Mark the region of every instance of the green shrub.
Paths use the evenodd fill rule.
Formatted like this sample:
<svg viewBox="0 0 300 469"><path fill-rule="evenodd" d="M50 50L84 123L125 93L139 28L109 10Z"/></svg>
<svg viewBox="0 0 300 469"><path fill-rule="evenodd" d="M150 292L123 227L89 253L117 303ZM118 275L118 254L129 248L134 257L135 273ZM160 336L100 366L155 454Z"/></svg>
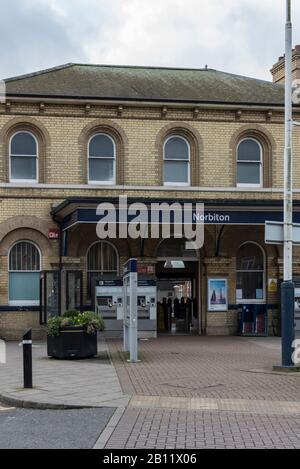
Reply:
<svg viewBox="0 0 300 469"><path fill-rule="evenodd" d="M60 332L61 325L63 318L61 317L54 317L48 320L47 329L47 334L52 337L54 337L59 336Z"/></svg>
<svg viewBox="0 0 300 469"><path fill-rule="evenodd" d="M80 313L79 311L75 310L68 310L70 311L66 311L63 315L64 318L73 319L75 319Z"/></svg>
<svg viewBox="0 0 300 469"><path fill-rule="evenodd" d="M103 318L92 311L88 311L81 313L78 311L67 311L63 316L55 317L49 319L47 327L47 335L54 337L59 335L61 328L76 326L80 326L89 334L94 334L98 331L103 331L105 328L105 324Z"/></svg>

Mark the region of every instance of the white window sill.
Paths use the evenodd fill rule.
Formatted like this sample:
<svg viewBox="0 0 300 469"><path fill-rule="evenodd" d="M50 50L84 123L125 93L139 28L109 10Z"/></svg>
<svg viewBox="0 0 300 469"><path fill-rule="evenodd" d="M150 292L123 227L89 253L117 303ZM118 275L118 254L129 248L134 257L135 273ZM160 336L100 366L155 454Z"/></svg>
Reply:
<svg viewBox="0 0 300 469"><path fill-rule="evenodd" d="M29 185L34 184L38 184L38 180L31 180L27 179L29 180L14 179L10 179L10 183L17 184L27 184Z"/></svg>
<svg viewBox="0 0 300 469"><path fill-rule="evenodd" d="M40 306L40 301L30 301L26 300L28 301L9 301L9 306L16 307L25 307L36 306Z"/></svg>
<svg viewBox="0 0 300 469"><path fill-rule="evenodd" d="M88 185L91 186L111 186L109 187L113 186L116 186L116 183L115 182L99 181L88 181Z"/></svg>
<svg viewBox="0 0 300 469"><path fill-rule="evenodd" d="M167 188L175 187L173 188L180 187L184 187L188 188L186 187L191 187L189 183L164 183L164 187L169 187Z"/></svg>
<svg viewBox="0 0 300 469"><path fill-rule="evenodd" d="M245 188L254 189L258 189L263 188L263 186L259 184L237 184L237 188L242 188L247 189Z"/></svg>

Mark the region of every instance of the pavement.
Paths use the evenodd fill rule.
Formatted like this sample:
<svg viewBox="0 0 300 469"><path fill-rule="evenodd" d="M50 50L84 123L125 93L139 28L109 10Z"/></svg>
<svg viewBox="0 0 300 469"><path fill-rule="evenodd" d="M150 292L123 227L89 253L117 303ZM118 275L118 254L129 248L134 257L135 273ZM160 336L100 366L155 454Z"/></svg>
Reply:
<svg viewBox="0 0 300 469"><path fill-rule="evenodd" d="M85 407L115 407L126 406L130 397L123 394L117 375L108 355L106 343L102 340L98 345L98 358L83 360L56 360L47 357L46 343L34 343L33 352L33 389L23 389L23 367L22 348L16 343L7 343L7 363L0 366L0 401L20 407L48 409L53 409Z"/></svg>
<svg viewBox="0 0 300 469"><path fill-rule="evenodd" d="M272 371L272 366L280 363L280 338L200 337L165 337L139 342L140 363L130 364L122 350L122 340L100 341L99 357L91 360L59 361L47 358L45 344L39 344L33 349L34 389L26 391L22 390L22 350L15 344L8 344L8 363L0 366L0 393L11 406L60 409L68 407L93 407L85 414L80 414L84 409L65 410L51 414L42 414L40 433L47 437L47 418L54 424L63 425L59 419L65 415L67 425L73 429L76 419L86 423L84 428L91 426L83 445L100 449L145 448L151 449L238 448L300 448L300 373L283 373ZM13 409L0 411L0 446L7 444L1 438L1 424L4 414L11 412L26 412ZM33 421L40 418L39 414L28 414ZM77 447L76 434L72 444ZM69 441L65 438L63 443L68 447ZM61 444L52 440L49 445ZM23 414L17 413L17 417L21 419ZM39 439L41 445L44 437Z"/></svg>

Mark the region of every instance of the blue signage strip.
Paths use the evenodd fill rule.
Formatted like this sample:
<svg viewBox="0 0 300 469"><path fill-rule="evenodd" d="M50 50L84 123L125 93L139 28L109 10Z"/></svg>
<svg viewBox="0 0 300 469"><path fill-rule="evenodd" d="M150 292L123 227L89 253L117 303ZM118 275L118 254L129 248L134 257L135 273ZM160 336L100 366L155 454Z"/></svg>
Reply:
<svg viewBox="0 0 300 469"><path fill-rule="evenodd" d="M249 210L213 210L208 209L199 214L196 210L192 211L192 215L191 219L193 224L202 223L210 225L264 225L266 221L272 221L283 222L283 211ZM103 223L111 222L122 223L129 223L134 221L138 215L129 215L124 211L116 210L115 215L107 216L107 214L103 215L97 215L96 209L88 208L80 208L64 219L63 228L65 230L77 224L97 224L103 220ZM300 223L300 212L294 212L294 223ZM147 217L142 221L151 224L151 213L149 209ZM175 220L174 212L170 212L170 223L173 224ZM160 225L162 222L162 213L158 217Z"/></svg>

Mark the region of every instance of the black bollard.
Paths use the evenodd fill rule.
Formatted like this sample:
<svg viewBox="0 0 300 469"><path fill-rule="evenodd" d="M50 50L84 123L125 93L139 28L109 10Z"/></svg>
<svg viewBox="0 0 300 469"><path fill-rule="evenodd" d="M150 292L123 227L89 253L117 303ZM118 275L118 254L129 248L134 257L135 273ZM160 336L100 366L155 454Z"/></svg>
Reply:
<svg viewBox="0 0 300 469"><path fill-rule="evenodd" d="M32 329L30 329L24 334L23 339L23 362L24 384L24 388L27 389L32 389L33 385L32 374Z"/></svg>

